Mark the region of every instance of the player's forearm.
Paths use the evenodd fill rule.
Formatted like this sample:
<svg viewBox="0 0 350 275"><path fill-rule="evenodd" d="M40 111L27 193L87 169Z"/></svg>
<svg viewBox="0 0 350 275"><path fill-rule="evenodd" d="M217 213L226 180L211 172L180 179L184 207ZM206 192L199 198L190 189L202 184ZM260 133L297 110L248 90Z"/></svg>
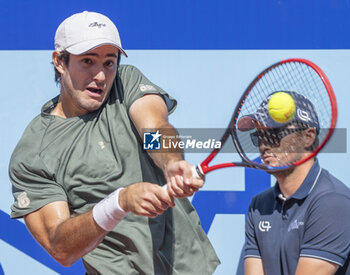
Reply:
<svg viewBox="0 0 350 275"><path fill-rule="evenodd" d="M156 151L149 150L148 152L155 164L165 172L168 164L173 161L179 161L184 159L184 153L182 149L178 147L176 148L162 148L159 150L154 150ZM171 124L167 123L163 123L162 125L158 125L156 129L160 129L163 138L166 137L168 143L173 144L178 144L180 140L178 136L178 134L174 127Z"/></svg>
<svg viewBox="0 0 350 275"><path fill-rule="evenodd" d="M334 275L337 270L339 266L337 264L321 259L309 257L300 257L298 262L297 269L295 274L298 275L310 275L314 274L323 275Z"/></svg>
<svg viewBox="0 0 350 275"><path fill-rule="evenodd" d="M246 258L244 262L244 274L247 275L264 275L263 263L261 259L259 258Z"/></svg>
<svg viewBox="0 0 350 275"><path fill-rule="evenodd" d="M103 239L107 233L97 225L93 218L92 211L88 212L66 220L58 225L54 231L50 233L49 237L50 241L50 246L48 249L49 253L60 263L65 266L69 266L71 265L80 258L95 248Z"/></svg>

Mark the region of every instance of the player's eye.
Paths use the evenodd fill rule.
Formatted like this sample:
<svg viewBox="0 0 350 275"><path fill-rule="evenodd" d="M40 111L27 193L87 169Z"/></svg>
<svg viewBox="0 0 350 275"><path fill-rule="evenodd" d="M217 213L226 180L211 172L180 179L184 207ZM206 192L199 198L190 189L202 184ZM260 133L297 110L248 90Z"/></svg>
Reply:
<svg viewBox="0 0 350 275"><path fill-rule="evenodd" d="M113 67L115 63L114 61L110 60L107 61L103 64L107 67Z"/></svg>
<svg viewBox="0 0 350 275"><path fill-rule="evenodd" d="M271 130L262 130L256 131L251 134L251 138L253 145L257 147L260 146L261 143L266 144L274 145L278 145L280 140L279 136L274 129L269 129Z"/></svg>
<svg viewBox="0 0 350 275"><path fill-rule="evenodd" d="M92 64L92 60L89 58L84 58L82 61L83 63L88 65L91 64Z"/></svg>

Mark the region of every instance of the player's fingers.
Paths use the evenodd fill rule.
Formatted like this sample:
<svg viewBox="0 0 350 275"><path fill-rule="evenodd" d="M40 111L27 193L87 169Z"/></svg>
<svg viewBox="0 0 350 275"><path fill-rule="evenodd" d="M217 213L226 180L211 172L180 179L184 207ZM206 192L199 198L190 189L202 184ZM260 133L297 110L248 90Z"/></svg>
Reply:
<svg viewBox="0 0 350 275"><path fill-rule="evenodd" d="M168 205L165 203L161 201L155 196L151 199L145 199L140 206L142 207L142 209L152 214L160 215L161 214L168 208Z"/></svg>
<svg viewBox="0 0 350 275"><path fill-rule="evenodd" d="M174 198L171 196L170 195L168 189L168 184L166 188L166 189L158 185L152 185L153 189L152 196L147 200L150 202L156 207L164 211L165 210L169 207L173 207L174 205Z"/></svg>
<svg viewBox="0 0 350 275"><path fill-rule="evenodd" d="M184 197L185 195L184 191L181 186L182 185L183 185L182 181L181 180L180 185L177 181L176 177L171 177L170 179L170 183L172 190L174 193L174 195L172 196L179 197Z"/></svg>
<svg viewBox="0 0 350 275"><path fill-rule="evenodd" d="M172 179L171 183L172 181L171 187L172 185L175 194L174 196L179 198L188 197L192 195L193 194L193 190L190 189L192 188L183 183L183 177L181 176L176 176Z"/></svg>
<svg viewBox="0 0 350 275"><path fill-rule="evenodd" d="M145 201L143 201L139 203L133 208L132 213L136 214L136 215L149 217L153 218L160 214L161 213L157 212L156 208L150 205L149 202Z"/></svg>
<svg viewBox="0 0 350 275"><path fill-rule="evenodd" d="M176 185L172 184L172 182L170 178L169 177L169 181L167 185L168 187L168 193L171 198L178 197L178 194L179 190L175 191L177 190L174 190L174 186L176 188L179 188Z"/></svg>
<svg viewBox="0 0 350 275"><path fill-rule="evenodd" d="M161 215L167 208L167 207L164 209L158 207L153 204L149 203L151 204L148 204L144 206L144 210L145 210L151 214L154 215Z"/></svg>
<svg viewBox="0 0 350 275"><path fill-rule="evenodd" d="M185 196L189 196L192 195L191 186L189 186L184 182L184 178L181 176L177 176L175 177L177 185L178 186L182 189L183 193ZM189 184L192 182L187 183Z"/></svg>
<svg viewBox="0 0 350 275"><path fill-rule="evenodd" d="M182 171L183 181L186 184L190 184L191 180L192 180L193 172L192 172L194 167L191 165L186 161L181 161L179 164L181 171Z"/></svg>
<svg viewBox="0 0 350 275"><path fill-rule="evenodd" d="M171 190L171 186L170 184L166 184L166 185L161 187L161 190L156 194L158 195L160 200L166 204L168 206L173 207L175 206L174 201L174 196L172 195L173 191Z"/></svg>
<svg viewBox="0 0 350 275"><path fill-rule="evenodd" d="M204 184L204 180L200 178L192 178L191 182L187 185L189 186L196 189L202 188Z"/></svg>

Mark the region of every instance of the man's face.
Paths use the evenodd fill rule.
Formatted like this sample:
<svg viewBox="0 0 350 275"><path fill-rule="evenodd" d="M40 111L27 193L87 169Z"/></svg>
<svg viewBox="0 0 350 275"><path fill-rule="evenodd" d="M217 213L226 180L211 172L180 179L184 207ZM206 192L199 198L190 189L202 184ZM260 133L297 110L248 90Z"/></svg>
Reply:
<svg viewBox="0 0 350 275"><path fill-rule="evenodd" d="M87 52L81 55L70 55L69 63L67 66L63 64L61 71L61 97L63 112L67 117L83 115L96 110L100 108L107 98L111 89L117 70L117 59L119 52L117 48L109 45L103 45Z"/></svg>
<svg viewBox="0 0 350 275"><path fill-rule="evenodd" d="M315 138L315 131L313 128L301 129L293 125L283 128L268 128L257 123L256 128L256 132L252 135L252 139L255 139L256 145L258 145L261 158L264 164L270 166L281 166L288 165L307 156L310 152L305 149L313 144L311 143ZM310 134L312 135L310 140Z"/></svg>

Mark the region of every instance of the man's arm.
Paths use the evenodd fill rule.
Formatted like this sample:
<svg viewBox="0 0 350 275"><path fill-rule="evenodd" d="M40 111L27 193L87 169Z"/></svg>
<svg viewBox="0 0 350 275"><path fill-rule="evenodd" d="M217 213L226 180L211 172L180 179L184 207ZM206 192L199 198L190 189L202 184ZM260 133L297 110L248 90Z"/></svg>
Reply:
<svg viewBox="0 0 350 275"><path fill-rule="evenodd" d="M28 229L36 240L42 245L55 260L65 266L70 266L81 257L96 247L102 240L107 233L94 222L91 211L73 218L70 218L69 208L67 203L63 201L59 201L48 204L40 209L25 216L24 219Z"/></svg>
<svg viewBox="0 0 350 275"><path fill-rule="evenodd" d="M246 258L244 262L244 274L247 275L263 275L264 273L263 267L263 263L261 259L260 258L256 258L250 257L252 258Z"/></svg>
<svg viewBox="0 0 350 275"><path fill-rule="evenodd" d="M297 266L296 275L315 275L313 274L322 275L334 275L337 270L339 266L337 264L333 263L323 260L315 258L303 257L299 257L299 261Z"/></svg>
<svg viewBox="0 0 350 275"><path fill-rule="evenodd" d="M350 202L347 191L349 190L343 189L344 194L337 192L329 192L316 198L308 210L309 215L304 224L305 229L303 233L303 242L301 245L299 262L298 262L296 274L334 274L340 265L344 264L348 256L350 245Z"/></svg>
<svg viewBox="0 0 350 275"><path fill-rule="evenodd" d="M153 152L149 151L149 153L156 165L162 169L167 180L168 190L171 195L178 197L185 197L190 196L201 187L203 186L204 182L202 179L192 178L192 172L193 166L184 160L184 156L182 150L167 152ZM168 122L168 112L167 107L163 99L160 95L148 94L135 101L131 106L129 110L129 114L137 130L141 137L144 129L166 129L168 135L176 136L177 133L173 126Z"/></svg>
<svg viewBox="0 0 350 275"><path fill-rule="evenodd" d="M62 201L58 201L46 205L38 210L29 214L24 217L27 227L36 240L48 251L51 256L64 266L69 266L96 247L103 239L108 232L99 226L94 219L93 210L88 211L88 212L71 218L67 202ZM160 214L170 206L174 206L173 201L161 186L145 182L139 182L131 185L121 190L119 194L119 206L126 212L131 212L138 215L150 217L154 217ZM104 214L103 211L94 215Z"/></svg>

